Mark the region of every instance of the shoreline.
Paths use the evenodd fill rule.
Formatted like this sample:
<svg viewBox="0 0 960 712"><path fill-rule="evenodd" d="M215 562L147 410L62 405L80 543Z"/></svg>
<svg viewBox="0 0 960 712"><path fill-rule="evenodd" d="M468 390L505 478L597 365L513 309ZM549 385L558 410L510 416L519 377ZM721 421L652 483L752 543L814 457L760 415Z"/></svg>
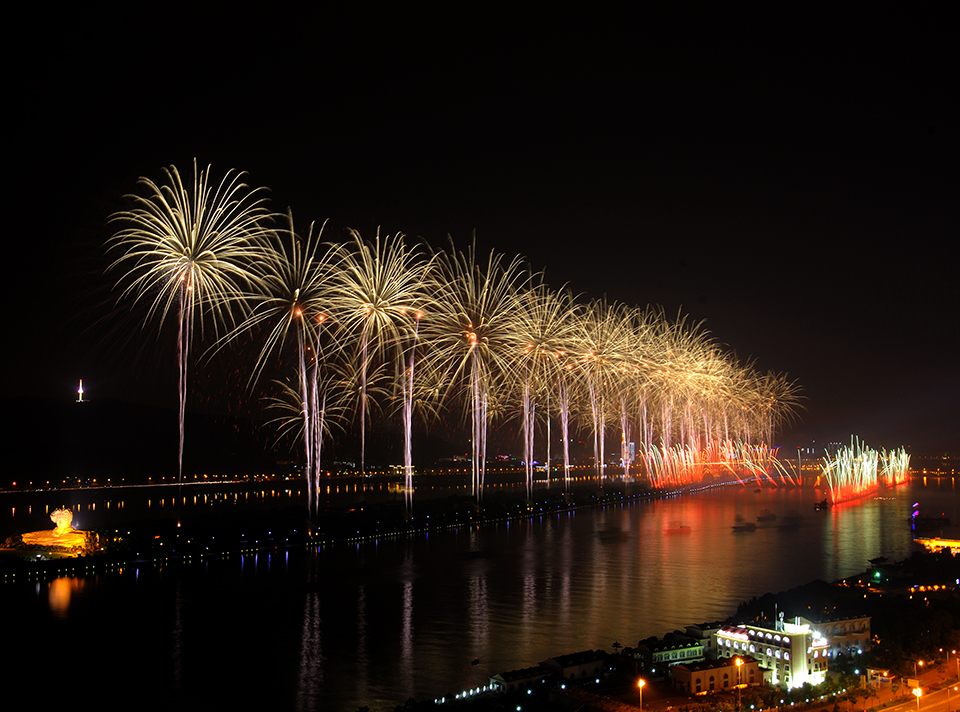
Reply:
<svg viewBox="0 0 960 712"><path fill-rule="evenodd" d="M417 500L413 517L407 518L401 501L325 509L314 524L308 520L305 506L298 504L268 513L236 513L232 516L194 515L131 526L124 534L118 529L93 528L104 544L103 550L71 557L54 551L51 556L26 548L0 548L0 583L37 582L65 575L83 576L109 572L131 566L188 564L270 551L303 549L307 550L376 540L452 531L465 527L480 527L556 514L692 494L711 487L741 485L738 481L718 481L706 485L670 490L642 490L629 492L637 484L617 482L603 488L580 484L565 492L543 489L534 493L533 501L514 492L493 491L478 505L474 496L458 495ZM217 531L216 549L208 548ZM240 528L253 533L244 538ZM152 486L179 487L174 484Z"/></svg>

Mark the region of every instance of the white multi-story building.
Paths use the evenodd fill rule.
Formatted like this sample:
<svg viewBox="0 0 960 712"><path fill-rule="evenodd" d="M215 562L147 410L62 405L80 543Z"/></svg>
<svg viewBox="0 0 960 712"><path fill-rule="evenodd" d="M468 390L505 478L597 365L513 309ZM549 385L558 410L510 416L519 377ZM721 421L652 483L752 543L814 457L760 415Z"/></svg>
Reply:
<svg viewBox="0 0 960 712"><path fill-rule="evenodd" d="M780 620L772 623L770 627L751 624L724 627L715 634L719 657L731 657L748 654L757 660L762 668L771 671L771 683L789 688L801 686L805 683L816 685L824 681L828 665L827 653L829 648L827 641L808 624L800 624L798 620L795 624Z"/></svg>

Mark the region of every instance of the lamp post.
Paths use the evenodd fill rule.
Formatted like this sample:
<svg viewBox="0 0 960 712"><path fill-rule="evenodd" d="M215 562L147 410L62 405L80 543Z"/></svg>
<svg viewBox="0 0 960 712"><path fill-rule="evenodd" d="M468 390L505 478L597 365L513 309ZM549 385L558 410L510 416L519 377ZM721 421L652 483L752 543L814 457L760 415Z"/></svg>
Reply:
<svg viewBox="0 0 960 712"><path fill-rule="evenodd" d="M645 684L645 680L639 679L637 684L638 690L638 704L639 708L642 712L642 690Z"/></svg>
<svg viewBox="0 0 960 712"><path fill-rule="evenodd" d="M922 690L918 687L919 688L914 688L913 693L916 697L917 707L917 712L921 711L920 710L920 699L922 694Z"/></svg>
<svg viewBox="0 0 960 712"><path fill-rule="evenodd" d="M738 695L737 708L737 712L740 712L741 708L741 667L743 664L743 660L738 657L735 661L737 668L737 674L738 678L737 687Z"/></svg>

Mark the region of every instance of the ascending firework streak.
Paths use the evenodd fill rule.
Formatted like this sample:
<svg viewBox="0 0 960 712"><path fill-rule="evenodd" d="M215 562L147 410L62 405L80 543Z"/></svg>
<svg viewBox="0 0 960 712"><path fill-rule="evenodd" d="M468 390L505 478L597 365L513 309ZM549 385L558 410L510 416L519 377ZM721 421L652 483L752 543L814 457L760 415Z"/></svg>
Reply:
<svg viewBox="0 0 960 712"><path fill-rule="evenodd" d="M405 485L405 500L408 517L412 514L413 486L412 443L412 417L414 398L414 373L416 346L419 333L419 323L423 313L418 312L415 316L413 342L410 349L409 368L404 370L404 377L401 383L403 394L404 457Z"/></svg>
<svg viewBox="0 0 960 712"><path fill-rule="evenodd" d="M558 395L561 426L561 433L563 444L564 484L565 491L569 490L571 464L569 452L569 445L570 441L569 430L569 395L562 371L558 381Z"/></svg>
<svg viewBox="0 0 960 712"><path fill-rule="evenodd" d="M178 325L179 395L179 438L178 472L182 482L182 470L188 363L194 326L198 321L202 329L207 316L215 331L233 321L233 308L240 306L244 291L256 281L251 266L261 254L262 236L268 214L259 190L251 190L242 181L243 174L230 170L218 184L210 180L210 168L199 172L194 160L194 181L188 190L175 166L165 169L166 183L158 185L146 177L139 180L147 195L128 196L133 203L132 209L115 213L110 220L123 226L107 243L108 251L121 253L107 270L123 270L117 285L122 287L121 298L132 297L134 304L151 299L145 321L158 316L162 324L172 309L176 309Z"/></svg>

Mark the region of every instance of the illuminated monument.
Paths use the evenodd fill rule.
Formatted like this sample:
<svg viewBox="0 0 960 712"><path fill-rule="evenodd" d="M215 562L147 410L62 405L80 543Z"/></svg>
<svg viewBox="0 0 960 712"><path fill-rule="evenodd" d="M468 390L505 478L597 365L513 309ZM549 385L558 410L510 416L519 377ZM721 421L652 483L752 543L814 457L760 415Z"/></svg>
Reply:
<svg viewBox="0 0 960 712"><path fill-rule="evenodd" d="M54 511L49 517L57 526L52 530L45 530L25 533L19 536L20 542L14 542L16 548L40 549L61 555L78 555L98 549L99 538L96 533L74 529L72 525L73 515L72 510L68 508L62 508Z"/></svg>

